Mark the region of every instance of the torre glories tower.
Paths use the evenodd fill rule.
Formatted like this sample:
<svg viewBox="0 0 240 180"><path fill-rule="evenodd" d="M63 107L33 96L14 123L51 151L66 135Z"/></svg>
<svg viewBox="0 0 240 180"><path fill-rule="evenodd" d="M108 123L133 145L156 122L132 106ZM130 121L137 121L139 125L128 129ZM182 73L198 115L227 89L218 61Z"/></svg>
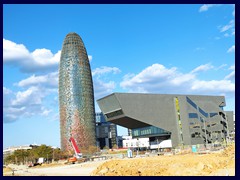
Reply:
<svg viewBox="0 0 240 180"><path fill-rule="evenodd" d="M87 148L92 145L96 147L95 119L93 85L92 77L91 72L89 61L86 49L83 42L81 38L78 34L74 33L70 33L65 36L62 48L59 69L59 97L60 119L61 147L62 150L66 151L73 150L72 146L69 140L72 136L75 140L81 151L81 147Z"/></svg>

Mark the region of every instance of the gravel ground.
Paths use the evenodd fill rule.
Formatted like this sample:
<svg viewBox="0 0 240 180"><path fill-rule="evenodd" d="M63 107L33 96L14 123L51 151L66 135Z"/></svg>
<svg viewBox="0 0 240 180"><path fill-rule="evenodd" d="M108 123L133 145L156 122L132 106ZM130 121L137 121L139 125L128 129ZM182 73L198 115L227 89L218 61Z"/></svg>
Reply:
<svg viewBox="0 0 240 180"><path fill-rule="evenodd" d="M14 176L90 176L92 171L94 170L100 165L105 162L107 161L105 160L101 160L103 161L84 162L86 163L77 164L61 165L60 166L35 168L28 168L27 166L21 165L20 166L14 165L9 165L10 168L15 170L14 172ZM7 172L3 174L6 176L12 176L12 172Z"/></svg>
<svg viewBox="0 0 240 180"><path fill-rule="evenodd" d="M227 148L223 151L216 152L207 154L192 154L194 153L179 155L173 155L149 157L125 158L122 159L116 158L105 160L86 162L78 164L62 165L64 164L54 165L47 167L42 166L40 167L29 168L26 166L21 166L13 165L7 166L15 170L14 175L17 176L235 176L235 146L233 145ZM12 176L12 172L7 171L7 167L3 175L6 176Z"/></svg>

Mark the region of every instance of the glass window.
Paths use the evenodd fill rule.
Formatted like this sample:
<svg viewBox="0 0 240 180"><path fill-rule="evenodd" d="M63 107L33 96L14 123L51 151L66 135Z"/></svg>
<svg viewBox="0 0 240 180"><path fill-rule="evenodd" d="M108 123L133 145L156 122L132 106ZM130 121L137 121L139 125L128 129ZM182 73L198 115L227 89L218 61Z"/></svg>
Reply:
<svg viewBox="0 0 240 180"><path fill-rule="evenodd" d="M123 113L123 111L122 110L119 110L109 113L106 114L107 117L110 118L124 114Z"/></svg>
<svg viewBox="0 0 240 180"><path fill-rule="evenodd" d="M190 99L187 97L186 96L187 101L190 105L196 109L197 109L197 105Z"/></svg>
<svg viewBox="0 0 240 180"><path fill-rule="evenodd" d="M199 107L199 112L206 117L208 117L208 113L207 113L204 111Z"/></svg>
<svg viewBox="0 0 240 180"><path fill-rule="evenodd" d="M218 115L218 113L210 113L210 117L212 117L216 115Z"/></svg>
<svg viewBox="0 0 240 180"><path fill-rule="evenodd" d="M198 114L196 113L189 113L188 116L189 114L189 118L198 118Z"/></svg>

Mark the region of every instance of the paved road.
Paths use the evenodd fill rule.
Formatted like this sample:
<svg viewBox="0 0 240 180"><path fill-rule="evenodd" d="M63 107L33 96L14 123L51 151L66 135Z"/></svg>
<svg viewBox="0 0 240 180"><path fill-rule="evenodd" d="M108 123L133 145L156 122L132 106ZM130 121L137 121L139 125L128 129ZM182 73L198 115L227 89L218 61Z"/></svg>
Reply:
<svg viewBox="0 0 240 180"><path fill-rule="evenodd" d="M102 160L102 161L84 162L86 163L76 164L66 165L54 167L42 168L29 168L26 166L20 166L12 165L11 168L14 169L15 169L14 175L19 176L90 176L92 171L96 169L99 165L105 162L107 160ZM12 175L12 172L9 172L8 175Z"/></svg>

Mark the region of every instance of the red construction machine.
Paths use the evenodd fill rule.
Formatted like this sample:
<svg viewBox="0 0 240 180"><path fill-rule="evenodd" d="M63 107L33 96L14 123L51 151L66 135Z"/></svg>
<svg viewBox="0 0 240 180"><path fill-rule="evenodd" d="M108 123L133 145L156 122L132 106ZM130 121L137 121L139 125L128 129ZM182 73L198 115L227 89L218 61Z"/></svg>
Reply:
<svg viewBox="0 0 240 180"><path fill-rule="evenodd" d="M82 154L79 149L73 137L69 137L71 138L69 140L74 150L75 154L74 156L68 159L68 163L76 164L74 163L76 162L84 162L85 160L82 155Z"/></svg>

